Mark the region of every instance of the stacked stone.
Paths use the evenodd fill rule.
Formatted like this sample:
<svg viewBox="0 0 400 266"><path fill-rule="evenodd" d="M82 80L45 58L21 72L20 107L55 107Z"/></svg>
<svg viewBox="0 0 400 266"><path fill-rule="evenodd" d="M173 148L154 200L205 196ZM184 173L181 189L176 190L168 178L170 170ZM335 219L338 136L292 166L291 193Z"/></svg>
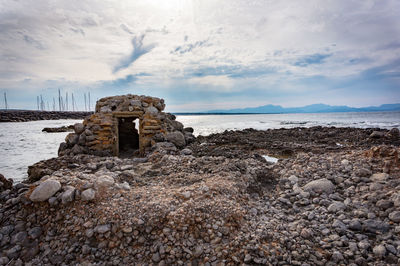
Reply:
<svg viewBox="0 0 400 266"><path fill-rule="evenodd" d="M133 117L139 119L139 150L141 155L144 155L153 149L160 147L170 147L172 150L177 148L182 149L188 144L194 141L193 128L184 128L181 122L175 121L176 117L171 114L163 112L165 105L164 100L159 98L146 96L131 95L116 96L103 98L98 101L96 105L95 113L89 117L85 119L83 123L74 124L74 133L67 135L65 142L61 143L59 150L59 155L91 154L101 156L105 156L118 155L118 118L129 117Z"/></svg>

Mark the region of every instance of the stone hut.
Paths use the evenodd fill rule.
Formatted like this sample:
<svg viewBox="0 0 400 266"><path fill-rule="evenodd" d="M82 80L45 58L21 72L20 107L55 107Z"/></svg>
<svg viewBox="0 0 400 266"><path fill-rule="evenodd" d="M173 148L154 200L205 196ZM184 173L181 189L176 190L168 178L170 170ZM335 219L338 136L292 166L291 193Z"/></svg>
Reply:
<svg viewBox="0 0 400 266"><path fill-rule="evenodd" d="M175 120L175 116L171 114L163 112L165 105L163 99L147 96L129 95L108 97L100 99L96 104L95 113L85 119L82 123L74 124L74 133L70 133L66 138L64 142L60 144L59 155L91 154L101 156L143 156L156 147L172 147L174 150L183 148L195 139L192 128L184 128L182 124Z"/></svg>

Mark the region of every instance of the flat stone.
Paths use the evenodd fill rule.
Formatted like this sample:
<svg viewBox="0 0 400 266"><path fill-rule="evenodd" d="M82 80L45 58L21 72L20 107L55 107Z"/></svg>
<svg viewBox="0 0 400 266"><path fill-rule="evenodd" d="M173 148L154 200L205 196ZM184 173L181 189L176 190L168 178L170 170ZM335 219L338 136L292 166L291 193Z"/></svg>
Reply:
<svg viewBox="0 0 400 266"><path fill-rule="evenodd" d="M320 193L328 193L328 194L332 193L335 187L332 182L325 178L320 178L322 179L315 180L310 182L306 184L303 188L305 191L312 191Z"/></svg>
<svg viewBox="0 0 400 266"><path fill-rule="evenodd" d="M61 189L61 185L59 181L51 179L48 179L40 184L39 186L35 188L30 196L30 200L34 202L39 202L46 201L58 191Z"/></svg>

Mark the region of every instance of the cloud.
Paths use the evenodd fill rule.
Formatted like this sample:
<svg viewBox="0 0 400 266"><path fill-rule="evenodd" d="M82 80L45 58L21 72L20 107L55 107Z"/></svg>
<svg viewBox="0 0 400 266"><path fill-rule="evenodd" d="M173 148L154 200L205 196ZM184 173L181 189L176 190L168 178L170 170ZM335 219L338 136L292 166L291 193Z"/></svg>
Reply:
<svg viewBox="0 0 400 266"><path fill-rule="evenodd" d="M318 54L309 55L301 58L296 62L293 64L296 66L305 67L309 65L316 64L320 64L324 63L325 59L333 55L331 54L320 54L316 53Z"/></svg>
<svg viewBox="0 0 400 266"><path fill-rule="evenodd" d="M208 43L208 40L204 40L202 41L198 41L194 43L190 44L186 44L181 46L176 47L173 51L170 52L173 54L183 54L188 53L197 48L210 46L212 45ZM188 38L185 35L184 41L186 42Z"/></svg>
<svg viewBox="0 0 400 266"><path fill-rule="evenodd" d="M115 73L123 69L127 68L131 65L142 56L145 54L150 52L155 46L155 44L143 45L143 40L145 36L145 34L144 34L137 36L133 37L132 41L133 49L132 53L129 56L122 59L119 62L113 69L113 73Z"/></svg>
<svg viewBox="0 0 400 266"><path fill-rule="evenodd" d="M121 29L130 34L133 34L133 32L129 29L127 25L123 24L121 24L120 27Z"/></svg>
<svg viewBox="0 0 400 266"><path fill-rule="evenodd" d="M28 35L24 35L23 37L26 43L27 43L38 49L43 50L45 49L44 45L40 42L32 37Z"/></svg>

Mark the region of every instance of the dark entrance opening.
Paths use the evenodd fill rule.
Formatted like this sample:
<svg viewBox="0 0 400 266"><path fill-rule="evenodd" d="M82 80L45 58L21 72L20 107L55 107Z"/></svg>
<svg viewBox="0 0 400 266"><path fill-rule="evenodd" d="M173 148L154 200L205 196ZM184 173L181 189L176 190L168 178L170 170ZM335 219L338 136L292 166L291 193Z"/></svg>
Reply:
<svg viewBox="0 0 400 266"><path fill-rule="evenodd" d="M139 133L137 129L138 127L139 120L133 117L128 117L124 118L118 118L119 146L119 157L130 157L139 154Z"/></svg>

